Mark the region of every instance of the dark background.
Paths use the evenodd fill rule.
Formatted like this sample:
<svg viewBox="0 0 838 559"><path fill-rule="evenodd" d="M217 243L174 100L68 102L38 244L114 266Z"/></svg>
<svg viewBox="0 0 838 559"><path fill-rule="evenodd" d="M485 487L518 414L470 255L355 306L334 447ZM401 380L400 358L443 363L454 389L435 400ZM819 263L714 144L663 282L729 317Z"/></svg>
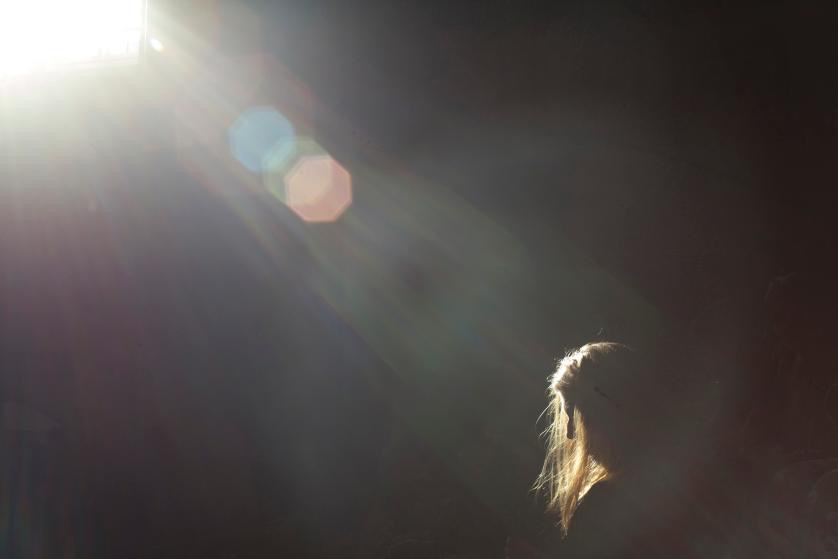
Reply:
<svg viewBox="0 0 838 559"><path fill-rule="evenodd" d="M2 85L0 228L0 385L4 407L0 480L0 548L3 557L503 557L507 538L535 542L550 526L530 489L543 456L537 420L545 404L546 378L566 349L599 338L671 352L666 383L688 394L707 422L688 442L698 455L739 451L738 459L765 478L798 457L836 456L834 266L838 92L837 14L831 3L631 2L425 2L391 1L154 2L150 22L168 50L148 57L139 68L42 82L37 94ZM230 118L251 105L274 105L331 152L353 175L354 203L336 224L305 224L225 154L225 135ZM182 114L203 103L194 120L211 122L203 142L180 142ZM265 63L255 77L238 73L252 57Z"/></svg>

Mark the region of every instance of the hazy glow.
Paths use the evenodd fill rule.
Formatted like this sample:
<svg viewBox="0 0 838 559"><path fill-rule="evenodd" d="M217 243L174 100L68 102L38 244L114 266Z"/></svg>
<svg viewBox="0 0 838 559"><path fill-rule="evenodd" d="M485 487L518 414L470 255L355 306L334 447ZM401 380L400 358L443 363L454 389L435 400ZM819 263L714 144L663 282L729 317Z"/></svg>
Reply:
<svg viewBox="0 0 838 559"><path fill-rule="evenodd" d="M137 60L145 28L145 0L0 0L0 77L105 62L131 62Z"/></svg>

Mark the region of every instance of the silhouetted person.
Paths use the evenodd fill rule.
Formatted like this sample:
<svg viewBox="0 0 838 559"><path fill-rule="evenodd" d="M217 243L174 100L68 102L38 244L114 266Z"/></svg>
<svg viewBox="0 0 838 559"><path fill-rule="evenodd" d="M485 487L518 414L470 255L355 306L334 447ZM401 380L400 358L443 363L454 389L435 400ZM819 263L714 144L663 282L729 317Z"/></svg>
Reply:
<svg viewBox="0 0 838 559"><path fill-rule="evenodd" d="M551 379L547 456L536 486L547 494L549 511L556 514L562 538L558 546L562 551L550 556L587 558L668 557L718 557L720 539L712 527L718 520L707 503L690 488L688 448L692 441L678 441L679 419L671 398L664 392L656 375L660 372L654 361L621 344L604 342L586 345L564 357Z"/></svg>

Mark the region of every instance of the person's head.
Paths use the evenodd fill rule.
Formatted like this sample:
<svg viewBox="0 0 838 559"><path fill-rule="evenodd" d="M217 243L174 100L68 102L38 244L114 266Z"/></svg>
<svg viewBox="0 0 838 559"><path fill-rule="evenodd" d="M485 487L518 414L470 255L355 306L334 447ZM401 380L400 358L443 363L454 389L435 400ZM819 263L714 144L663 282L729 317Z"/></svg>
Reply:
<svg viewBox="0 0 838 559"><path fill-rule="evenodd" d="M545 432L548 438L547 457L535 487L547 493L549 510L558 514L562 530L566 534L571 519L582 497L597 482L616 476L633 462L647 445L654 413L650 404L654 392L649 385L649 364L643 364L634 350L618 343L600 342L588 344L568 354L559 364L550 381L548 410L550 425Z"/></svg>

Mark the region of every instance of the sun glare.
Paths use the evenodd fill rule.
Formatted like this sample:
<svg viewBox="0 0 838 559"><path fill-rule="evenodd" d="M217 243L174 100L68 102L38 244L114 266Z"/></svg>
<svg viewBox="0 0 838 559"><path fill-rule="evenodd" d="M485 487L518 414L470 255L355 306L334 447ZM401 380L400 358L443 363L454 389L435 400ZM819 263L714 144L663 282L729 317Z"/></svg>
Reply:
<svg viewBox="0 0 838 559"><path fill-rule="evenodd" d="M137 61L145 32L146 0L0 0L0 77L16 76L35 72L57 70L107 63L129 63Z"/></svg>

